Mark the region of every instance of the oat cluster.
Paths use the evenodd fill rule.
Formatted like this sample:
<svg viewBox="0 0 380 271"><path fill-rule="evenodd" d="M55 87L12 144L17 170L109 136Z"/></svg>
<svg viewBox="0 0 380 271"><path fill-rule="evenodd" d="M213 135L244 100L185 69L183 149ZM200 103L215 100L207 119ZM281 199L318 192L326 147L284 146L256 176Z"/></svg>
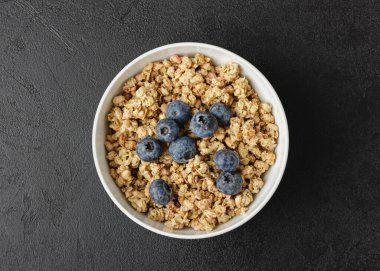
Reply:
<svg viewBox="0 0 380 271"><path fill-rule="evenodd" d="M170 59L149 64L137 75L127 80L123 87L123 93L113 99L114 106L108 115L109 126L112 130L105 143L111 175L133 207L139 212L146 213L152 219L163 222L168 228L177 229L191 227L196 230L211 230L219 224L226 222L234 216L245 213L254 196L262 187L264 183L261 177L275 161L275 151L278 135L278 127L275 123L270 104L261 102L246 78L240 76L239 65L232 63L215 66L210 58L198 54L192 57L174 55ZM158 121L164 118L167 105L174 100L181 100L191 107L193 113L208 110L214 103L221 102L230 106L233 115L229 126L219 128L211 138L197 139L198 154L186 164L179 164L173 161L166 148L157 162L145 162L140 160L136 152L136 143L147 136L155 136L155 128ZM243 178L243 188L237 195L229 196L219 192L216 186L216 180L221 171L217 169L213 162L213 155L219 150L226 148L234 150L240 155L240 165L238 170ZM165 207L155 204L149 194L150 183L156 179L163 179L172 187L173 198ZM188 125L184 129L185 134L192 135Z"/></svg>

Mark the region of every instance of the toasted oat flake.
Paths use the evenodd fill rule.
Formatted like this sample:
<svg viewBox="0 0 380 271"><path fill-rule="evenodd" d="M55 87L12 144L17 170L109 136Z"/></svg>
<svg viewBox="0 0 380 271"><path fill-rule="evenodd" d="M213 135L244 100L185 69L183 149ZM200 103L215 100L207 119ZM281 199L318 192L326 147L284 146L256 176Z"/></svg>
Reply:
<svg viewBox="0 0 380 271"><path fill-rule="evenodd" d="M108 115L109 126L112 131L107 137L105 144L111 175L130 203L138 212L147 213L149 218L162 222L169 228L176 229L191 227L196 230L210 231L219 224L226 222L236 215L244 214L254 198L254 194L258 193L264 184L261 177L275 161L276 157L274 152L278 137L278 127L275 123L270 104L261 102L248 80L240 75L240 70L237 64L231 63L215 66L211 59L201 54L197 54L193 57L174 55L169 59L149 64L138 74L126 81L120 94L113 98L113 106ZM182 100L190 106L193 114L206 110L215 103L222 102L230 106L233 116L229 127L219 127L213 137L197 140L198 155L185 164L178 164L171 159L166 149L158 161L149 163L140 160L135 150L137 142L147 136L155 136L155 127L159 119L164 118L167 105L174 100ZM218 191L215 182L220 172L213 163L213 156L219 149L230 148L239 153L241 163L239 170L244 181L242 190L236 196L228 196ZM157 178L163 179L172 187L173 199L165 206L160 206L154 203L149 194L150 183ZM185 133L190 134L189 127L185 125Z"/></svg>

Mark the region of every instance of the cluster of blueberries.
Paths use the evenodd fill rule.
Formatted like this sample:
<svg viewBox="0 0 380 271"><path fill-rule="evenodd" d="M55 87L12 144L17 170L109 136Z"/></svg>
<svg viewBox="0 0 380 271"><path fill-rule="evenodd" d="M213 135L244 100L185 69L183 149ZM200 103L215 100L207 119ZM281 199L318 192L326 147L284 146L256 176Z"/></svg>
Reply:
<svg viewBox="0 0 380 271"><path fill-rule="evenodd" d="M156 127L156 132L158 140L150 136L146 137L137 143L136 147L136 151L140 159L144 161L153 161L158 159L163 152L163 148L161 142L169 142L169 154L174 161L182 164L187 162L195 156L197 152L195 140L187 136L179 136L181 129L186 122L190 119L190 129L194 135L200 138L207 138L212 136L218 128L218 125L223 126L229 125L231 116L231 111L228 106L222 103L217 103L210 107L209 112L198 112L191 119L191 112L190 108L186 103L177 100L170 103L167 108L166 113L166 118L159 121ZM223 171L217 179L217 188L222 192L228 195L236 195L241 189L243 180L240 175L236 170L240 162L238 154L235 151L224 149L217 152L214 157L214 162L217 168ZM170 186L163 179L158 179L153 181L150 187L150 197L158 204L165 205L170 201L172 194Z"/></svg>

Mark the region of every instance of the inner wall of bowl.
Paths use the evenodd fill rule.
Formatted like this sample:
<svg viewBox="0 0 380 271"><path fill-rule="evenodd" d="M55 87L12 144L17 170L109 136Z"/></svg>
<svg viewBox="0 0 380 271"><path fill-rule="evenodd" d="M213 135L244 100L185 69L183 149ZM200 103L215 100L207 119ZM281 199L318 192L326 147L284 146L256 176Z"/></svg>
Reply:
<svg viewBox="0 0 380 271"><path fill-rule="evenodd" d="M262 101L271 103L273 107L273 112L276 122L279 127L279 141L276 150L277 159L275 163L264 176L264 186L260 192L256 195L246 214L234 217L229 221L216 227L212 232L215 233L225 230L237 224L241 224L251 216L255 214L261 209L268 199L266 195L276 189L281 173L281 167L283 167L287 154L287 150L284 143L286 140L285 133L281 132L287 130L286 121L284 117L281 113L282 107L276 95L269 84L256 69L253 69L238 57L223 50L199 46L181 46L176 48L169 48L154 51L133 63L131 63L112 81L105 95L102 100L99 115L100 119L95 132L95 139L96 145L95 150L99 160L99 166L105 188L119 208L132 219L139 224L144 224L150 228L165 232L169 234L184 235L204 235L208 232L196 231L189 228L180 230L171 230L165 227L163 223L154 221L148 218L146 214L142 214L133 209L110 175L104 144L108 126L107 119L107 115L112 106L112 98L122 92L121 88L123 84L127 79L141 71L143 67L151 62L165 59L174 54L186 55L191 56L197 53L201 53L212 58L215 64L221 64L230 62L234 62L240 64L242 75L246 77L254 88Z"/></svg>

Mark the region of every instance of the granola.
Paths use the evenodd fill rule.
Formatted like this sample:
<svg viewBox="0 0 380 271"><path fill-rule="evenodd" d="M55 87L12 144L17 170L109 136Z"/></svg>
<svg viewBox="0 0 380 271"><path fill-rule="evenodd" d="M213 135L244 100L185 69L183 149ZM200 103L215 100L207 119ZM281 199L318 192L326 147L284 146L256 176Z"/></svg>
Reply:
<svg viewBox="0 0 380 271"><path fill-rule="evenodd" d="M111 175L132 206L139 212L147 213L150 218L164 223L168 228L177 229L191 227L196 230L210 231L219 224L226 222L235 216L245 213L255 194L259 192L264 183L261 177L275 161L276 157L274 152L278 137L278 127L275 123L270 104L261 102L246 78L240 76L239 65L232 63L215 66L211 59L201 54L197 54L193 57L174 55L170 59L148 64L141 72L125 82L121 94L113 98L113 107L108 115L109 127L112 129L105 142ZM155 127L158 121L164 118L167 105L174 100L180 100L188 104L192 110L192 114L209 109L215 102L222 102L231 107L233 116L228 127L220 127L211 138L197 139L198 154L186 164L179 164L173 161L166 148L158 161L146 162L140 160L136 152L136 143L147 136L155 136ZM213 155L219 150L225 148L235 150L240 156L239 170L243 179L243 188L237 195L229 196L218 191L215 182L220 172L213 163ZM164 179L172 188L173 198L165 207L154 203L149 194L150 183L157 178ZM192 135L187 124L184 128L186 133Z"/></svg>

